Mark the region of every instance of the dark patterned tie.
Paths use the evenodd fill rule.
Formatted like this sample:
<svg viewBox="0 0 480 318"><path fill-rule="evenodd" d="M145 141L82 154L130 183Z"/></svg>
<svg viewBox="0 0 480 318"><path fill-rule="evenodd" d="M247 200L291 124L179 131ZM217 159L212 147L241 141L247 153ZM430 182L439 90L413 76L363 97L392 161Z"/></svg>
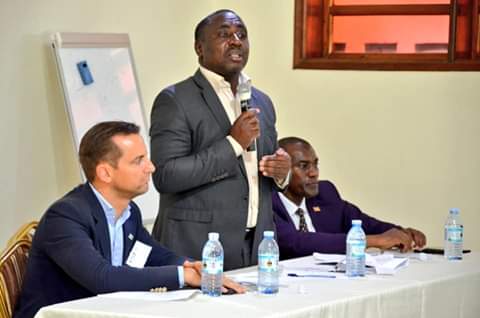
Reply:
<svg viewBox="0 0 480 318"><path fill-rule="evenodd" d="M299 222L299 232L308 232L308 230L305 217L304 215L304 211L300 208L296 211L296 213L299 217L300 221Z"/></svg>

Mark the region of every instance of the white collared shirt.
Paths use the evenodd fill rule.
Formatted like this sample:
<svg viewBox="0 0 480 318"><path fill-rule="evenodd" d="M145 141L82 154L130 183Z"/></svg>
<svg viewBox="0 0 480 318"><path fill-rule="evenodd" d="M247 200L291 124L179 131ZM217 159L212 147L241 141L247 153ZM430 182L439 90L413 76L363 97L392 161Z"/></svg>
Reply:
<svg viewBox="0 0 480 318"><path fill-rule="evenodd" d="M123 228L124 223L127 221L131 214L131 209L130 204L123 210L121 216L115 221L115 212L113 207L91 183L88 183L99 202L106 216L110 240L111 254L111 264L116 267L124 265L123 262L124 241ZM184 288L184 270L183 266L177 266L178 278L180 288Z"/></svg>
<svg viewBox="0 0 480 318"><path fill-rule="evenodd" d="M249 190L249 195L248 214L246 227L249 228L255 227L257 223L259 204L259 186L257 151L245 151L237 141L230 135L226 137L232 146L237 157L241 155L245 166L248 180ZM233 95L230 83L226 81L223 77L201 66L198 66L201 72L212 86L215 92L219 98L232 125L241 113L240 108L240 101L238 97ZM242 72L239 78L239 84L243 83L250 82L250 78Z"/></svg>
<svg viewBox="0 0 480 318"><path fill-rule="evenodd" d="M300 208L304 211L304 215L307 226L309 232L316 232L315 227L314 227L307 208L306 205L306 201L304 197L299 207L289 199L282 193L278 193L281 200L291 219L294 224L296 229L299 230L300 216L295 212Z"/></svg>
<svg viewBox="0 0 480 318"><path fill-rule="evenodd" d="M131 214L131 209L130 204L125 208L118 219L115 218L115 211L112 205L103 197L101 193L97 191L93 185L89 183L90 186L101 205L106 217L108 228L109 235L110 239L111 255L111 264L118 267L123 265L124 238L123 231L123 224L127 221Z"/></svg>

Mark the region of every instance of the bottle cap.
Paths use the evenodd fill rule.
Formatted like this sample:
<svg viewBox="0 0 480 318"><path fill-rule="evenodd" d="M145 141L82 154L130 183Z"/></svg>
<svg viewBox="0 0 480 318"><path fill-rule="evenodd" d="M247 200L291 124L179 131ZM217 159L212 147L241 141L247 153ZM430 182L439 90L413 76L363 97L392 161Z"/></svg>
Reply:
<svg viewBox="0 0 480 318"><path fill-rule="evenodd" d="M214 241L218 241L219 239L219 233L215 232L209 232L208 235L208 239Z"/></svg>
<svg viewBox="0 0 480 318"><path fill-rule="evenodd" d="M264 231L264 237L271 238L275 237L274 236L274 231Z"/></svg>
<svg viewBox="0 0 480 318"><path fill-rule="evenodd" d="M362 223L362 220L358 219L353 219L352 221L352 225L360 225L361 227Z"/></svg>
<svg viewBox="0 0 480 318"><path fill-rule="evenodd" d="M459 214L459 209L457 208L451 208L450 210L450 214Z"/></svg>

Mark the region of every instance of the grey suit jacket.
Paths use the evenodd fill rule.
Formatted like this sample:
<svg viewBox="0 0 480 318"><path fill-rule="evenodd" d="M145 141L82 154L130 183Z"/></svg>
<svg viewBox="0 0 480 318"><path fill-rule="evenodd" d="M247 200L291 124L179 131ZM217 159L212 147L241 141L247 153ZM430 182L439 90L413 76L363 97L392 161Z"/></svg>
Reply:
<svg viewBox="0 0 480 318"><path fill-rule="evenodd" d="M154 184L160 194L160 207L153 231L153 236L166 246L181 255L186 255L196 259L201 259L201 251L210 231L219 232L225 255L224 266L225 270L242 267L242 248L244 240L248 209L248 183L242 157L236 157L234 151L226 137L230 133L231 125L224 109L214 90L198 69L194 76L163 90L157 97L154 103L151 115L151 155L156 168L153 176ZM274 152L277 146L277 134L275 128L275 112L271 101L267 95L253 87L251 104L260 110L259 116L261 135L257 141L258 158ZM274 186L273 179L259 176L259 210L250 265L256 264L258 246L264 230L274 230L271 202L271 192Z"/></svg>

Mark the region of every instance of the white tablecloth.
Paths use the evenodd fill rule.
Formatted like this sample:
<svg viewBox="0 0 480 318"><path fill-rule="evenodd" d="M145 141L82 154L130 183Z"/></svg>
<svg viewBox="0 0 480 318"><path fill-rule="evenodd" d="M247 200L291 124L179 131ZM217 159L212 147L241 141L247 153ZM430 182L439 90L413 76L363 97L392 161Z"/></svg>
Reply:
<svg viewBox="0 0 480 318"><path fill-rule="evenodd" d="M222 296L215 298L202 295L198 295L186 301L162 302L147 300L136 300L95 297L49 306L41 309L35 318L79 318L186 317L250 317L410 317L480 317L480 253L465 254L463 261L448 262L441 256L432 256L426 261L412 259L409 266L400 270L393 276L368 275L362 278L348 279L342 275L335 279L327 278L300 278L292 277L282 280L279 294L272 296L260 295L254 292L241 295ZM313 256L283 262L284 271L291 267L316 267Z"/></svg>

